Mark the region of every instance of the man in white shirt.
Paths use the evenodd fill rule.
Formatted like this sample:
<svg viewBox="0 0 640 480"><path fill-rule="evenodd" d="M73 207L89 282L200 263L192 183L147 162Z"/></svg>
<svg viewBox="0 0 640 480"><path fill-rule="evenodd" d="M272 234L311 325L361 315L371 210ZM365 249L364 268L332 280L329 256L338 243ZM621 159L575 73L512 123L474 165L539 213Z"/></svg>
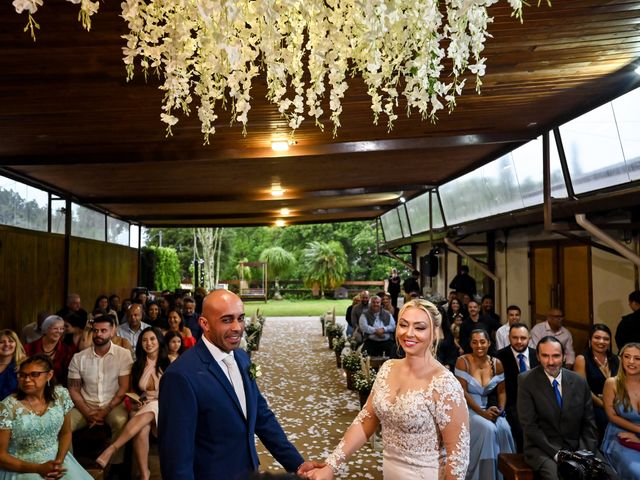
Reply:
<svg viewBox="0 0 640 480"><path fill-rule="evenodd" d="M546 321L536 324L531 330L531 339L528 346L535 348L540 340L546 336L553 336L562 344L565 357L565 368L572 370L575 362L575 353L573 345L572 334L563 325L564 316L562 310L555 308L551 308L547 314Z"/></svg>
<svg viewBox="0 0 640 480"><path fill-rule="evenodd" d="M92 333L93 346L75 354L69 366L68 382L69 392L75 406L70 413L72 432L82 428L106 424L111 428L112 442L119 436L128 419L128 413L122 402L130 384L130 374L133 361L129 350L111 343L115 320L108 315L99 317L94 321ZM123 460L123 451L119 450L112 458L112 464L120 464Z"/></svg>
<svg viewBox="0 0 640 480"><path fill-rule="evenodd" d="M577 374L562 367L564 359L563 344L555 337L550 335L544 337L538 342L536 351L540 365L518 376L519 383L517 405L518 415L524 434L524 450L525 460L542 480L558 480L557 455L560 450L586 450L596 452L598 435L596 429L590 390L586 380Z"/></svg>
<svg viewBox="0 0 640 480"><path fill-rule="evenodd" d="M142 331L150 326L142 321L143 315L142 304L132 304L126 312L126 317L127 321L118 327L117 332L118 336L126 339L131 343L134 354L139 337Z"/></svg>
<svg viewBox="0 0 640 480"><path fill-rule="evenodd" d="M392 315L388 311L381 309L381 298L375 294L370 300L368 309L359 317L359 328L363 332L364 340L364 344L363 349L371 356L385 356L396 358L394 333L396 326L395 321Z"/></svg>
<svg viewBox="0 0 640 480"><path fill-rule="evenodd" d="M501 326L496 332L496 349L500 350L506 347L510 344L509 337L509 332L512 325L516 323L520 323L521 317L521 310L518 306L514 305L510 305L507 309L507 323ZM527 329L527 338L529 333Z"/></svg>

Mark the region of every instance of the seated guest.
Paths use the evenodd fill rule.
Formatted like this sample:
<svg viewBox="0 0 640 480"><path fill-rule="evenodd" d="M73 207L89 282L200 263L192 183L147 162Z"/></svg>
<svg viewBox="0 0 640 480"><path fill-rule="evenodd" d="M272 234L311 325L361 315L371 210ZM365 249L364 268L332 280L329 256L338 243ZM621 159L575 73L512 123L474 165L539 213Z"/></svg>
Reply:
<svg viewBox="0 0 640 480"><path fill-rule="evenodd" d="M145 318L147 324L154 327L162 329L167 329L166 320L162 316L160 307L156 301L147 301L147 306Z"/></svg>
<svg viewBox="0 0 640 480"><path fill-rule="evenodd" d="M507 308L507 322L499 328L496 332L496 349L501 350L510 345L509 336L510 328L512 324L520 323L521 317L521 310L517 305L512 305ZM527 328L527 336L529 336L529 332Z"/></svg>
<svg viewBox="0 0 640 480"><path fill-rule="evenodd" d="M133 362L131 352L112 343L111 339L114 331L114 319L107 315L94 318L93 324L93 346L74 355L69 368L69 391L75 406L70 413L72 431L90 426L107 424L111 430L113 442L120 434L127 421L128 414L123 402L124 397L129 388L131 366ZM123 460L122 450L115 453L112 463L121 464Z"/></svg>
<svg viewBox="0 0 640 480"><path fill-rule="evenodd" d="M352 304L348 306L345 314L345 318L347 325L346 334L347 338L351 336L353 332L353 326L351 322L351 316L353 308L360 303L360 298L359 294L354 296L352 300Z"/></svg>
<svg viewBox="0 0 640 480"><path fill-rule="evenodd" d="M521 323L515 323L511 325L509 333L509 346L498 351L496 356L502 363L504 369L506 393L506 406L505 408L506 418L511 428L512 435L515 441L518 453L523 453L523 435L517 412L518 376L523 373L538 365L538 360L534 349L528 347L529 339L529 331L526 325Z"/></svg>
<svg viewBox="0 0 640 480"><path fill-rule="evenodd" d="M63 340L67 345L73 345L76 349L77 352L91 346L92 342L91 335L91 320L87 321L83 321L81 317L75 313L71 313L64 319L65 333Z"/></svg>
<svg viewBox="0 0 640 480"><path fill-rule="evenodd" d="M110 306L109 302L109 298L105 295L99 295L94 303L94 307L92 311L92 316L96 316L96 311L100 311L103 314L108 314L114 316L114 318L117 318L117 311L113 310Z"/></svg>
<svg viewBox="0 0 640 480"><path fill-rule="evenodd" d="M196 302L191 296L187 296L183 298L182 316L185 326L188 327L196 341L198 341L202 334L202 330L199 323L199 319L200 315L196 311Z"/></svg>
<svg viewBox="0 0 640 480"><path fill-rule="evenodd" d="M15 392L18 386L18 382L16 373L19 364L26 356L24 349L16 333L8 329L0 330L0 401Z"/></svg>
<svg viewBox="0 0 640 480"><path fill-rule="evenodd" d="M461 302L456 298L458 297L454 297L450 299L449 304L446 311L446 315L451 325L453 323L454 317L459 316L464 319L465 313L462 307Z"/></svg>
<svg viewBox="0 0 640 480"><path fill-rule="evenodd" d="M41 352L23 361L18 372L19 385L16 393L5 398L0 404L0 479L22 479L27 480L43 478L51 479L66 478L76 480L91 480L92 478L78 463L68 451L71 444L71 432L69 418L69 412L73 406L67 390L61 386L56 387L52 360Z"/></svg>
<svg viewBox="0 0 640 480"><path fill-rule="evenodd" d="M136 349L136 360L133 365L131 375L133 388L141 400L134 405L135 412L120 435L97 459L96 463L105 468L113 455L133 437L133 451L141 480L148 480L150 473L148 465L149 443L149 435L150 431L157 435L158 393L160 377L169 365L168 351L161 331L153 327L148 327L143 331Z"/></svg>
<svg viewBox="0 0 640 480"><path fill-rule="evenodd" d="M108 299L109 307L112 310L118 315L121 310L121 301L120 297L116 294L112 294Z"/></svg>
<svg viewBox="0 0 640 480"><path fill-rule="evenodd" d="M441 311L442 322L441 325L438 329L438 337L442 340L437 344L436 356L439 362L445 366L450 371L454 371L456 362L461 353L455 339L450 325L447 316Z"/></svg>
<svg viewBox="0 0 640 480"><path fill-rule="evenodd" d="M142 322L143 312L143 305L139 303L133 303L126 312L126 322L120 325L117 329L117 335L122 338L128 340L135 350L138 339L142 331L150 326L144 322Z"/></svg>
<svg viewBox="0 0 640 480"><path fill-rule="evenodd" d="M182 337L179 332L169 331L165 335L165 342L167 346L168 350L168 357L171 362L175 361L184 351L183 341Z"/></svg>
<svg viewBox="0 0 640 480"><path fill-rule="evenodd" d="M558 480L558 472L556 457L559 450L587 450L595 453L597 446L597 429L595 425L591 395L587 382L577 374L563 367L565 357L562 343L554 335L541 338L537 345L536 352L540 365L519 376L517 408L520 422L524 435L524 451L525 461L542 480Z"/></svg>
<svg viewBox="0 0 640 480"><path fill-rule="evenodd" d="M45 311L42 311L37 314L37 320L28 324L22 329L20 337L23 344L31 343L40 338L42 335L41 327L44 320L50 314Z"/></svg>
<svg viewBox="0 0 640 480"><path fill-rule="evenodd" d="M63 342L64 328L64 321L60 316L54 315L50 315L43 322L42 327L43 337L25 346L26 355L31 356L37 353L43 353L50 357L53 362L57 383L63 386L67 386L67 375L70 362L77 349L75 345L70 345Z"/></svg>
<svg viewBox="0 0 640 480"><path fill-rule="evenodd" d="M81 318L87 319L88 315L87 311L81 308L81 300L80 296L76 293L72 293L67 296L67 301L65 306L56 313L57 316L63 318L71 313L75 313L81 316Z"/></svg>
<svg viewBox="0 0 640 480"><path fill-rule="evenodd" d="M640 479L640 452L637 451L640 447L640 343L628 343L620 350L620 360L621 366L618 371L616 377L609 378L605 381L604 390L604 407L609 421L601 448L604 455L616 472L619 479Z"/></svg>
<svg viewBox="0 0 640 480"><path fill-rule="evenodd" d="M455 374L463 388L469 411L470 441L469 468L465 479L472 480L487 480L499 478L497 460L499 453L511 453L515 451L515 446L508 423L504 416L504 412L506 401L503 367L499 360L488 355L490 344L489 336L483 328L471 332L471 344L472 353L461 356L456 363ZM489 405L489 397L495 390L497 394L497 405Z"/></svg>
<svg viewBox="0 0 640 480"><path fill-rule="evenodd" d="M190 348L195 345L196 341L195 337L192 334L190 329L184 325L182 315L179 310L175 309L171 309L168 314L168 324L169 328L168 331L176 332L180 334L183 340L183 347L186 349Z"/></svg>
<svg viewBox="0 0 640 480"><path fill-rule="evenodd" d="M393 306L391 296L390 294L385 292L381 297L382 301L382 308L388 312L395 318L397 313L396 311L397 309Z"/></svg>
<svg viewBox="0 0 640 480"><path fill-rule="evenodd" d="M640 290L635 290L629 294L628 299L629 306L632 312L622 317L622 318L617 327L615 335L616 344L620 352L626 343L640 343Z"/></svg>
<svg viewBox="0 0 640 480"><path fill-rule="evenodd" d="M494 307L494 301L493 296L489 294L486 294L482 297L480 306L481 308L481 316L488 317L492 319L494 324L500 325L501 321L500 316L495 312Z"/></svg>
<svg viewBox="0 0 640 480"><path fill-rule="evenodd" d="M468 316L464 319L460 329L460 344L466 353L471 353L470 339L470 335L473 330L479 329L483 329L487 332L490 339L494 338L495 332L500 326L492 317L481 315L479 305L475 300L471 299L467 305ZM493 353L494 349L492 345L489 353Z"/></svg>
<svg viewBox="0 0 640 480"><path fill-rule="evenodd" d="M572 370L575 362L575 354L573 344L572 334L562 325L564 317L562 310L553 308L547 312L546 321L539 323L532 327L531 332L531 338L529 344L530 348L535 348L540 339L546 336L554 336L563 346L564 357L566 362L566 369Z"/></svg>
<svg viewBox="0 0 640 480"><path fill-rule="evenodd" d="M382 356L395 357L395 342L394 335L396 326L394 318L389 312L382 310L380 297L376 295L370 298L368 310L361 314L359 321L359 328L362 332L364 337L364 345L363 350L367 352L370 356Z"/></svg>
<svg viewBox="0 0 640 480"><path fill-rule="evenodd" d="M118 312L119 325L120 324L122 324L126 322L126 313L132 304L132 300L130 298L126 298L122 300L121 308Z"/></svg>
<svg viewBox="0 0 640 480"><path fill-rule="evenodd" d="M590 332L589 342L583 354L576 357L574 371L586 379L590 389L593 403L595 420L599 436L599 445L602 441L608 421L604 410L603 395L603 390L606 379L614 376L618 373L619 359L611 353L612 334L608 326L604 324L594 324Z"/></svg>

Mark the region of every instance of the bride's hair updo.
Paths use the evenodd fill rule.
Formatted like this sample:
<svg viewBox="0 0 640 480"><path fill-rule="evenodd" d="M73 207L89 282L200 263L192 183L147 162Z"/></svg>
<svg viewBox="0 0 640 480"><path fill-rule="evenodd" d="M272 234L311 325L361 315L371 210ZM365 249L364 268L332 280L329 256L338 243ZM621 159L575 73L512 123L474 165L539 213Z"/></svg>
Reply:
<svg viewBox="0 0 640 480"><path fill-rule="evenodd" d="M420 299L414 299L405 303L398 313L398 321L403 315L405 311L410 308L416 308L426 313L430 321L431 325L432 343L430 347L431 352L435 357L439 341L438 329L439 329L442 323L442 317L437 307L432 303L426 300ZM397 336L396 339L396 344L397 343Z"/></svg>

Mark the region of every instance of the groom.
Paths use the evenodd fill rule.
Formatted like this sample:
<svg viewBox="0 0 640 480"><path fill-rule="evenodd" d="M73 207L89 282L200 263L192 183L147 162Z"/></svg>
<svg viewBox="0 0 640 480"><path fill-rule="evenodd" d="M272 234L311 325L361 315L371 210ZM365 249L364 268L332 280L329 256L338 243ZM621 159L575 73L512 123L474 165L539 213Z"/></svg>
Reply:
<svg viewBox="0 0 640 480"><path fill-rule="evenodd" d="M306 462L286 436L249 373L250 360L244 351L238 349L244 330L244 308L240 297L226 290L216 290L205 297L199 322L203 332L201 340L173 363L162 377L160 385L158 430L159 434L159 449L162 477L166 479L195 480L231 480L245 478L258 468L259 463L255 445L256 434L275 458L288 471L302 473L318 465L316 462Z"/></svg>

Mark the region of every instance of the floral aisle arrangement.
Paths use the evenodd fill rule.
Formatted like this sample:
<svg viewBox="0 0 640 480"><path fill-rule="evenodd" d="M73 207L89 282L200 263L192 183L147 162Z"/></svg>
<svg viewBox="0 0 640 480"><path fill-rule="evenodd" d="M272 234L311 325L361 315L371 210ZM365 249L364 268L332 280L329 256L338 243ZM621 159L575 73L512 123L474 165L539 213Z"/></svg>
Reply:
<svg viewBox="0 0 640 480"><path fill-rule="evenodd" d="M360 399L360 404L362 408L366 402L373 386L376 376L376 371L372 368L364 368L359 370L354 374L353 381L353 385L354 389L359 393Z"/></svg>
<svg viewBox="0 0 640 480"><path fill-rule="evenodd" d="M336 357L337 368L341 368L341 363L342 351L344 350L346 343L346 339L343 335L338 337L334 337L332 343L332 347Z"/></svg>
<svg viewBox="0 0 640 480"><path fill-rule="evenodd" d="M245 326L246 349L248 353L258 350L266 318L261 313L258 308L252 316L250 320Z"/></svg>
<svg viewBox="0 0 640 480"><path fill-rule="evenodd" d="M342 338L344 335L344 327L333 322L327 322L325 328L326 333L328 340L329 348L333 348L333 340L336 338Z"/></svg>
<svg viewBox="0 0 640 480"><path fill-rule="evenodd" d="M361 369L362 353L358 350L351 350L342 356L342 367L345 371L346 374L347 388L353 391L354 387L354 375L357 371Z"/></svg>
<svg viewBox="0 0 640 480"><path fill-rule="evenodd" d="M256 76L264 74L267 84L267 98L287 120L292 134L307 117L323 128L326 117L332 123L334 136L341 125L342 102L347 92L349 77L360 77L365 83L370 100L374 124L383 114L390 130L398 115L397 109L401 98L405 100L407 116L414 110L424 119L435 121L437 113L445 108L452 110L465 85L466 75L470 73L479 92L486 69L486 58L482 56L492 19L487 9L499 1L508 2L514 16L522 21L523 0L171 0L123 0L122 15L128 27L123 50L127 78L131 80L137 65L146 73L158 72L164 94L161 117L169 133L181 114L188 115L195 103L205 141L214 133L220 107L231 108L232 120L240 123L245 133L251 107L251 87ZM33 16L44 0L13 0L16 13L28 13L27 28L33 37L38 26ZM67 0L80 5L79 19L88 31L99 6L98 0Z"/></svg>

